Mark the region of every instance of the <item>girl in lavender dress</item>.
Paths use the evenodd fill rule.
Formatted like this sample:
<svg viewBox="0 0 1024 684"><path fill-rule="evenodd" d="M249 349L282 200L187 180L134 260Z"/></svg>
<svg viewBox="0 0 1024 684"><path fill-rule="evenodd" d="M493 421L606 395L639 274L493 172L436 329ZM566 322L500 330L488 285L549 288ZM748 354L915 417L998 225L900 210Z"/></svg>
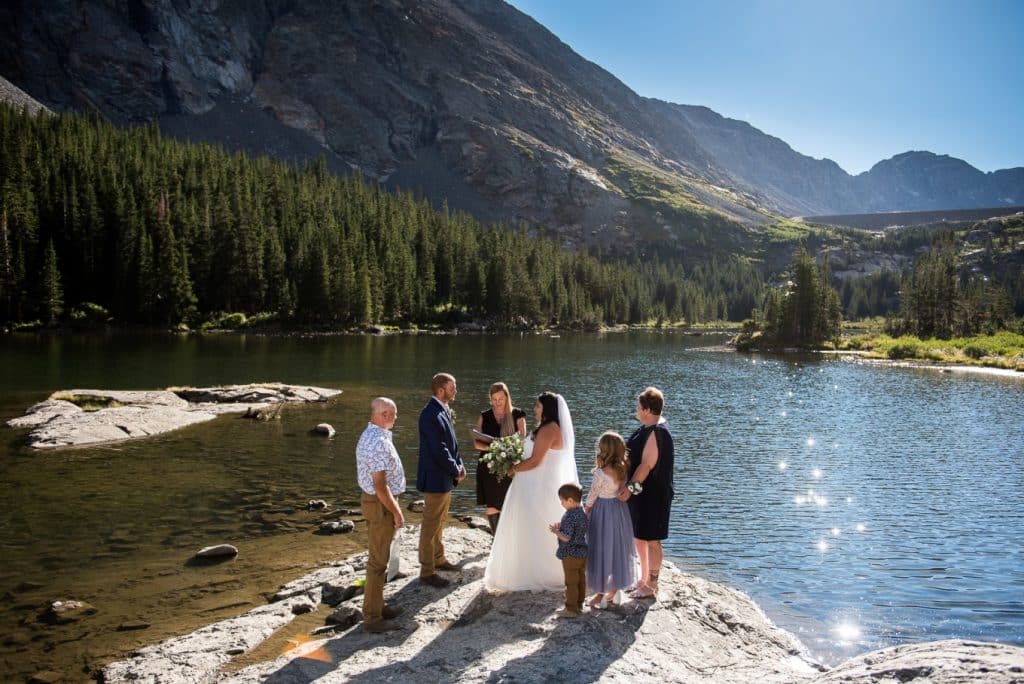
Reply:
<svg viewBox="0 0 1024 684"><path fill-rule="evenodd" d="M588 590L596 593L589 603L592 608L604 608L613 601L618 591L632 585L637 579L637 558L633 540L633 530L628 504L617 497L625 485L629 462L626 457L626 447L623 438L617 432L607 431L598 440L593 479L584 509L589 514L588 555L586 570Z"/></svg>

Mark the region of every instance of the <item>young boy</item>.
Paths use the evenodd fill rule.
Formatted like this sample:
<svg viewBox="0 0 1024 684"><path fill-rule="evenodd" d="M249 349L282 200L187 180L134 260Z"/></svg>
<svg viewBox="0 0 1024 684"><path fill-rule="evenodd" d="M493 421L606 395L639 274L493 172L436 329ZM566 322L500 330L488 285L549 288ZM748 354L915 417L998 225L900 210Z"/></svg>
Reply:
<svg viewBox="0 0 1024 684"><path fill-rule="evenodd" d="M549 529L559 540L556 557L562 561L566 585L566 596L565 607L557 612L558 618L575 618L581 613L586 592L586 566L587 550L586 535L588 528L588 520L581 505L582 490L577 484L563 484L558 491L561 504L566 511L560 522L550 524Z"/></svg>

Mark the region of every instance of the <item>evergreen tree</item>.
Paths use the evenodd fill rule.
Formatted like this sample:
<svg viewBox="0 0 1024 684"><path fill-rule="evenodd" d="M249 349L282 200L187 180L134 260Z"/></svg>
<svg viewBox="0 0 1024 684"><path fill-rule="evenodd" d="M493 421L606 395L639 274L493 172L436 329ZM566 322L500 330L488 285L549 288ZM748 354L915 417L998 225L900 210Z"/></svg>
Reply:
<svg viewBox="0 0 1024 684"><path fill-rule="evenodd" d="M41 286L42 286L39 309L42 317L49 325L54 325L63 312L64 298L57 255L52 238L48 241L43 262Z"/></svg>
<svg viewBox="0 0 1024 684"><path fill-rule="evenodd" d="M829 268L827 260L820 268L805 249L801 247L789 269L791 277L782 288L769 291L765 298L761 326L765 343L773 345L816 347L838 338L842 320L839 296L829 281Z"/></svg>

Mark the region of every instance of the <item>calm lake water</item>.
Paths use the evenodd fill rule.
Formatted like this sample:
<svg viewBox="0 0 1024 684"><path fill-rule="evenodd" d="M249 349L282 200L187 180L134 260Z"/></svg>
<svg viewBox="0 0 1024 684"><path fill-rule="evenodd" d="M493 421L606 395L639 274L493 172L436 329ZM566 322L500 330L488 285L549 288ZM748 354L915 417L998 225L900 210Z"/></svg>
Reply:
<svg viewBox="0 0 1024 684"><path fill-rule="evenodd" d="M27 582L41 595L72 594L81 567L121 569L126 558L181 554L204 545L271 534L260 516L316 498L351 501L355 493L353 450L373 395L390 395L400 406L395 438L412 483L415 475L417 414L427 397L431 373L448 369L458 377L457 422L466 439L492 380L508 381L516 404L530 408L535 395L546 389L563 392L575 416L579 472L588 486L593 443L604 429L633 430L634 396L649 383L663 388L677 447L676 497L668 556L684 569L729 584L751 595L775 622L797 634L813 654L830 664L856 653L891 644L955 637L1024 644L1024 380L873 366L816 357L742 355L713 348L723 337L647 332L579 335L308 337L126 335L0 337L0 419L7 420L58 388L146 389L276 380L344 389L331 404L288 408L280 422L265 424L228 417L154 438L104 447L38 452L22 445L23 432L4 428L0 466L0 595L17 596ZM339 430L333 441L309 435L310 427L326 420ZM24 618L15 605L0 612L0 632ZM473 510L472 481L457 490L457 508Z"/></svg>

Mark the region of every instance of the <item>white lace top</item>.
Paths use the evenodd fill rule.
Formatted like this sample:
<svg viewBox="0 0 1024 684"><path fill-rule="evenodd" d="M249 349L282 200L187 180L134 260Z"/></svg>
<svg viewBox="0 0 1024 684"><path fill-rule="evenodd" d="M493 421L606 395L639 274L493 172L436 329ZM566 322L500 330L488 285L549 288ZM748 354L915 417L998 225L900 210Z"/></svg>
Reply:
<svg viewBox="0 0 1024 684"><path fill-rule="evenodd" d="M586 501L586 506L589 507L593 505L597 498L615 498L621 489L621 485L617 483L599 467L595 467L592 472L593 476L592 483Z"/></svg>

